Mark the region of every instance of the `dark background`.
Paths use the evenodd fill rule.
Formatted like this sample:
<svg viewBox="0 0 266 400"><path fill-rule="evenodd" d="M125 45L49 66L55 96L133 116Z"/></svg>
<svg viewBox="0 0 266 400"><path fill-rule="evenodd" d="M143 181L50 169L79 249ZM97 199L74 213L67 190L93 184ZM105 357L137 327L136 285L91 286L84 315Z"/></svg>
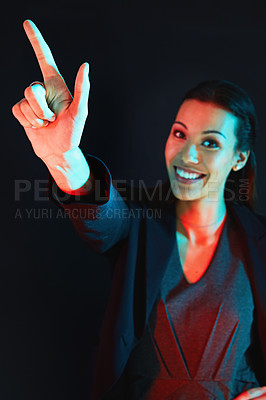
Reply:
<svg viewBox="0 0 266 400"><path fill-rule="evenodd" d="M82 151L100 157L108 166L114 179L143 180L148 186L165 177L164 147L180 99L184 92L202 80L220 78L231 80L246 90L254 101L260 124L260 135L257 141L258 186L259 198L257 211L265 215L266 192L264 183L266 178L264 154L265 143L266 105L265 93L266 85L266 14L263 1L119 1L88 1L84 2L8 4L2 16L2 92L1 201L1 221L0 318L0 400L7 400L71 400L89 399L92 364L97 343L97 335L107 301L110 284L109 263L102 255L92 253L76 234L67 218L57 216L57 208L46 199L37 199L45 193L39 192L38 187L44 188L47 177L46 167L34 154L23 129L11 114L11 107L24 96L23 91L33 80L42 80L38 64L22 27L24 19L32 19L37 25L50 46L61 73L72 92L77 69L85 61L89 61L91 87L89 107L90 111L81 144ZM15 200L15 183L24 179L31 188Z"/></svg>

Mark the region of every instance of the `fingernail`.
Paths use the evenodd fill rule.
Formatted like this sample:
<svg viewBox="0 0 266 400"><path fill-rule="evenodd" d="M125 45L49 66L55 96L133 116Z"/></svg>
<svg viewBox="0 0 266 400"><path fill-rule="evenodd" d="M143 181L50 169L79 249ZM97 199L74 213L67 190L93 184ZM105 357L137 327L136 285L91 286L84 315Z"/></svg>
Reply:
<svg viewBox="0 0 266 400"><path fill-rule="evenodd" d="M37 81L35 81L31 83L30 86L39 85L43 87L45 89L44 83Z"/></svg>
<svg viewBox="0 0 266 400"><path fill-rule="evenodd" d="M55 121L56 117L56 115L54 115L50 118L48 118L48 121L52 122Z"/></svg>

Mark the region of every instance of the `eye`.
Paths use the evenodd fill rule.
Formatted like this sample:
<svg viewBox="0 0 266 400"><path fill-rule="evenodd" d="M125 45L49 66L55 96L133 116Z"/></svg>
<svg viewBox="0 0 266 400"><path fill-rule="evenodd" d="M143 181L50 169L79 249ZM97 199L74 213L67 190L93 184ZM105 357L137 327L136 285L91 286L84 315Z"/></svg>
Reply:
<svg viewBox="0 0 266 400"><path fill-rule="evenodd" d="M205 143L207 143L210 145L205 145L203 146L209 149L216 149L220 148L220 146L218 142L216 140L212 139L207 139L203 141L203 145ZM174 128L173 133L174 137L178 139L183 139L185 138L185 134L182 131L175 129Z"/></svg>
<svg viewBox="0 0 266 400"><path fill-rule="evenodd" d="M219 148L219 146L218 142L212 139L207 139L202 143L206 143L206 142L210 144L209 146L205 146L205 147L212 148Z"/></svg>
<svg viewBox="0 0 266 400"><path fill-rule="evenodd" d="M180 138L180 134L184 136L184 134L182 131L178 130L175 130L174 129L173 134L176 138Z"/></svg>

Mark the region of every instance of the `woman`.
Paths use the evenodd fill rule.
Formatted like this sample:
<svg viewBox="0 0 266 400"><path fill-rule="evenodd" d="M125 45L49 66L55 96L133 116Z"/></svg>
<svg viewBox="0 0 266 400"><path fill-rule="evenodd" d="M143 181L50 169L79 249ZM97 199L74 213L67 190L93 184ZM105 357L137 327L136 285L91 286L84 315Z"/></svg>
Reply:
<svg viewBox="0 0 266 400"><path fill-rule="evenodd" d="M68 212L75 227L91 248L107 255L115 255L115 268L110 299L103 324L94 384L93 399L233 399L266 398L265 381L266 349L264 342L266 331L265 300L265 219L252 211L254 200L256 115L251 101L244 91L232 83L224 81L204 82L188 92L182 101L165 147L165 157L169 180L163 187L163 192L141 200L132 200L132 196L122 197L113 186L109 171L102 161L92 155L84 156L78 146L87 114L87 103L89 90L88 65L83 63L77 74L73 100L60 74L49 49L35 25L29 20L24 22L24 27L35 52L44 77L44 83L35 82L25 90L25 97L13 107L13 113L25 129L35 152L46 164L50 172L50 197ZM160 218L148 218L147 210L159 208L162 212ZM105 199L96 197L96 183L100 183ZM77 217L76 210L90 212ZM144 212L140 215L135 213L139 208ZM247 184L243 195L242 185Z"/></svg>

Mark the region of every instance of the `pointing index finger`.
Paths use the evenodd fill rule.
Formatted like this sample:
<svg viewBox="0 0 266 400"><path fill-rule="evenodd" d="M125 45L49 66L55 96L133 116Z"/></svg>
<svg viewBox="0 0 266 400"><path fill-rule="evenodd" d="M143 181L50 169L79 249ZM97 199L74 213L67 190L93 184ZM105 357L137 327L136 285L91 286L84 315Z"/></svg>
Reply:
<svg viewBox="0 0 266 400"><path fill-rule="evenodd" d="M29 40L32 46L42 72L44 80L52 76L58 75L59 72L52 54L50 49L36 25L30 20L25 20L23 24L24 29Z"/></svg>

